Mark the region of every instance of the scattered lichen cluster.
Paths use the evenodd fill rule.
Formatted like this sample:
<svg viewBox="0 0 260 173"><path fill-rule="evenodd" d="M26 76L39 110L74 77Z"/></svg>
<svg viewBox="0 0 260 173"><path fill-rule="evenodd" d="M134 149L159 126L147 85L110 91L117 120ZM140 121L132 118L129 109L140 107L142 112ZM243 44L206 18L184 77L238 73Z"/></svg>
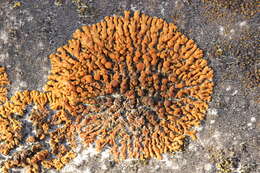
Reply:
<svg viewBox="0 0 260 173"><path fill-rule="evenodd" d="M94 143L98 152L108 146L116 161L132 158L147 159L154 157L160 159L163 153L180 151L184 144L184 139L188 136L196 140L196 132L192 127L200 125L200 121L204 119L213 88L213 71L208 66L206 60L202 59L203 54L193 41L176 31L176 26L161 19L144 15L136 12L130 17L130 12L126 11L124 16L107 17L99 23L89 26L84 26L76 31L66 45L57 49L57 53L50 54L51 70L47 83L44 87L44 92L32 91L20 91L13 96L0 107L1 123L1 140L4 144L1 151L2 154L9 154L11 150L25 143L30 143L29 148L14 153L2 166L5 171L13 167L27 167L32 172L36 172L41 168L53 168L60 169L71 159L76 156L72 149L76 147L75 138L78 133L85 145ZM23 130L25 123L18 118L23 116L27 112L31 127L35 127L35 132L29 135L24 134ZM27 105L33 105L32 109Z"/></svg>
<svg viewBox="0 0 260 173"><path fill-rule="evenodd" d="M43 93L36 91L20 91L10 98L11 99L0 106L0 142L1 140L0 149L0 153L3 155L11 155L1 166L3 172L8 172L11 168L18 167L22 167L27 168L28 172L39 172L41 168L51 168L60 169L73 158L77 155L70 149L77 147L76 146L74 132L74 126L72 122L72 119L66 111L61 109L54 112L48 110L48 106L53 104L55 99L50 93ZM31 132L25 131L26 128L30 123L32 127ZM27 120L22 120L26 113L28 114ZM31 105L31 110L28 109ZM23 150L18 151L19 148Z"/></svg>

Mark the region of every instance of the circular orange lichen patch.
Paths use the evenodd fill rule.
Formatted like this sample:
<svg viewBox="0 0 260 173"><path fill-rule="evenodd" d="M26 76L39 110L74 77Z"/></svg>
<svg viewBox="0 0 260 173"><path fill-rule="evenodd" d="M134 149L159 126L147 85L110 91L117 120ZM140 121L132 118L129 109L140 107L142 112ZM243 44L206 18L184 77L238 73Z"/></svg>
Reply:
<svg viewBox="0 0 260 173"><path fill-rule="evenodd" d="M212 78L214 73L203 58L203 53L194 42L176 30L176 26L161 19L137 13L130 17L130 12L126 11L124 16L107 17L99 23L89 26L84 26L74 32L73 39L50 56L52 67L50 77L45 89L57 96L65 96L65 109L73 110L79 104L87 105L82 116L83 121L79 123L77 129L86 144L95 143L96 148L99 152L106 146L110 147L116 161L130 157L144 159L153 157L160 158L162 153L178 151L182 148L185 136L190 136L195 139L195 132L192 128L199 125L205 114L211 97L213 86ZM83 77L87 80L79 80Z"/></svg>

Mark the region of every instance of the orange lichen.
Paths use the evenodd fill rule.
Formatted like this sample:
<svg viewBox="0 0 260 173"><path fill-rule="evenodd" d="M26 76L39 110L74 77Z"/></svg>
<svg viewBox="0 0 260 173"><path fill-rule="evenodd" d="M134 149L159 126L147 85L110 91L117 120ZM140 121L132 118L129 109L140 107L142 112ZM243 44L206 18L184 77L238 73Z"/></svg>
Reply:
<svg viewBox="0 0 260 173"><path fill-rule="evenodd" d="M213 70L207 66L207 61L202 59L203 53L196 45L194 41L189 39L176 30L176 26L161 19L144 15L136 11L132 18L127 10L124 16L105 17L104 21L90 26L84 26L74 32L72 40L49 56L51 63L51 73L48 77L48 81L44 88L45 92L33 91L20 91L14 94L11 98L7 99L7 90L0 88L0 133L0 152L6 155L25 141L31 145L22 152L16 151L9 159L4 162L2 169L4 173L14 167L23 167L28 168L29 172L38 172L42 168L50 169L51 168L60 169L77 155L71 149L76 147L75 137L77 132L87 146L93 142L98 152L108 145L116 161L132 158L147 159L153 157L161 159L163 153L179 151L184 147L184 139L188 136L196 140L196 132L192 127L200 125L200 121L204 119L213 88ZM17 117L22 117L28 113L28 118L36 132L26 136L23 131L25 124ZM1 67L0 72L0 87L8 84L7 75ZM28 109L30 105L35 107Z"/></svg>
<svg viewBox="0 0 260 173"><path fill-rule="evenodd" d="M124 17L117 16L107 17L102 22L89 26L84 26L73 34L73 39L66 45L60 48L50 56L52 64L52 78L46 85L46 91L65 96L69 104L74 106L78 103L87 104L84 119L77 127L80 135L87 145L94 142L98 151L102 150L106 145L111 146L111 150L116 160L123 159L129 157L146 159L152 157L161 158L162 153L178 151L182 148L185 135L195 139L195 131L191 128L200 124L200 120L204 119L207 108L207 104L210 100L213 87L213 70L207 66L207 61L202 59L203 54L193 41L176 31L176 27L160 19L151 17L135 12L132 18L127 11ZM89 78L88 82L83 82L80 78Z"/></svg>
<svg viewBox="0 0 260 173"><path fill-rule="evenodd" d="M0 104L2 104L7 101L7 95L8 91L6 87L9 83L8 77L4 67L0 67Z"/></svg>
<svg viewBox="0 0 260 173"><path fill-rule="evenodd" d="M1 144L0 149L1 154L7 155L15 148L22 145L22 141L28 142L32 148L26 149L20 152L17 152L3 164L2 171L5 172L14 167L25 167L30 172L40 172L40 167L44 168L48 168L47 163L52 166L49 166L58 170L59 166L53 163L55 160L64 158L65 156L68 162L69 156L72 156L70 159L76 157L71 154L67 154L72 152L71 149L76 147L74 134L75 132L72 121L68 114L63 110L56 110L56 114L48 110L46 104L52 104L53 100L47 99L49 94L36 91L21 91L23 92L18 92L10 98L10 101L6 103L0 108L6 112L1 112L0 121ZM28 118L35 130L34 134L27 136L22 132L25 126L22 122L15 118L15 115L22 116L27 112L26 110L29 105L34 105L38 108L33 108L29 113ZM49 143L50 148L46 149L43 143L46 145Z"/></svg>
<svg viewBox="0 0 260 173"><path fill-rule="evenodd" d="M76 156L68 153L72 153L71 148L75 148L76 146L74 138L74 126L69 115L62 110L55 109L56 113L54 114L47 110L48 105L56 104L56 98L51 95L51 93L44 93L37 91L20 91L16 93L9 99L7 97L7 89L3 87L9 83L7 76L3 68L1 68L0 80L0 84L6 91L1 100L4 102L0 106L0 153L4 155L10 155L10 150L15 150L18 146L22 146L24 141L30 143L30 148L21 151L17 151L7 160L1 166L1 172L9 172L10 169L16 167L22 167L27 168L28 172L39 172L41 167L47 167L45 162L44 166L41 161L48 160L49 165L53 165L53 168L59 168L52 162L56 159L65 159L66 163ZM35 129L35 133L30 136L26 136L23 131L24 131L26 124L19 119L18 116L25 116L23 115L29 112L28 120L31 121L32 125ZM50 146L50 151L41 143L45 142L45 146L49 140ZM28 106L35 105L35 108L28 112Z"/></svg>

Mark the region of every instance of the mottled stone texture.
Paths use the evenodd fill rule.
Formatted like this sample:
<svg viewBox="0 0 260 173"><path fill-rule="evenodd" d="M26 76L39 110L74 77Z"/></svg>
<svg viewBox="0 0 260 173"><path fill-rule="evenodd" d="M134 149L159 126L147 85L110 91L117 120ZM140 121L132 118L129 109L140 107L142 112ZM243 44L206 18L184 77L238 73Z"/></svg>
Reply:
<svg viewBox="0 0 260 173"><path fill-rule="evenodd" d="M195 41L204 52L205 56L215 73L215 85L213 99L209 108L207 118L199 129L198 140L194 141L186 141L185 151L170 155L165 155L163 161L153 160L147 161L129 160L116 165L106 151L100 154L95 154L91 149L80 151L80 157L76 158L71 164L64 168L61 172L163 172L186 173L194 172L198 173L235 172L255 173L259 171L259 136L260 126L259 119L260 103L259 74L260 60L257 55L257 38L259 38L259 15L255 13L256 4L255 0L232 0L233 4L227 4L220 0L209 1L189 0L135 0L124 0L120 1L104 0L93 0L89 1L79 0L43 0L33 1L27 0L21 1L20 6L15 5L15 1L0 0L0 64L5 66L12 82L10 88L11 94L18 90L29 89L40 90L46 81L50 68L48 56L67 41L76 29L83 25L97 23L106 16L115 14L122 15L124 10L139 10L147 15L160 17L169 22L174 22L180 31Z"/></svg>

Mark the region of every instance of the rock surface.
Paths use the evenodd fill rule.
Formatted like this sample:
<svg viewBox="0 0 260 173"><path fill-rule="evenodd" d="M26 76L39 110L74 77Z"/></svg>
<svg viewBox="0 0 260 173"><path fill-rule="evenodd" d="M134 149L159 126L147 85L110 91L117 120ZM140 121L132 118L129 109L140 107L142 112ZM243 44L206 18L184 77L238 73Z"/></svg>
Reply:
<svg viewBox="0 0 260 173"><path fill-rule="evenodd" d="M259 136L260 128L259 116L260 106L260 89L259 85L260 79L260 61L257 50L257 43L259 36L259 16L256 12L257 3L253 0L232 0L230 4L222 0L207 1L189 0L150 0L135 1L131 0L114 1L108 0L62 0L48 1L44 0L34 1L24 0L19 2L0 0L0 64L6 67L12 83L10 87L10 95L19 90L28 89L41 90L46 81L50 66L48 56L69 39L74 31L81 26L98 22L106 16L117 14L122 15L124 10L139 10L147 15L160 17L169 22L175 23L179 30L195 41L204 52L205 56L215 73L215 85L213 97L207 114L207 118L199 129L197 141L188 141L184 151L171 155L164 155L163 161L153 159L149 161L127 160L119 164L115 163L107 150L97 154L92 147L87 149L79 148L79 156L60 171L63 172L94 172L139 172L148 173L152 172L195 173L235 172L246 173L255 173L259 171L260 151L259 152L260 142ZM21 170L13 170L14 173Z"/></svg>

